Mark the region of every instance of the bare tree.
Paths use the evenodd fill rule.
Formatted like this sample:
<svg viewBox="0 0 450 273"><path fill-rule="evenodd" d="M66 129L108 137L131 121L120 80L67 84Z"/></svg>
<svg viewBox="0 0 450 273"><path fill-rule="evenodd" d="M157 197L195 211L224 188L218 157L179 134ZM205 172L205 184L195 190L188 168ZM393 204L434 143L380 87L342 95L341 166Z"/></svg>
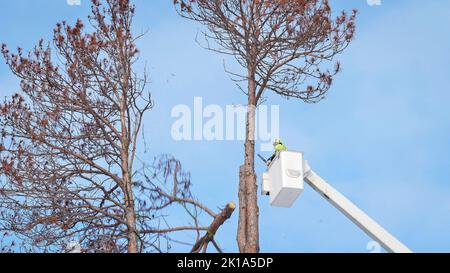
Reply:
<svg viewBox="0 0 450 273"><path fill-rule="evenodd" d="M146 74L140 75L132 68L139 57L135 42L138 37L133 36L132 25L135 8L128 0L92 0L92 13L89 18L91 32L86 32L83 22L79 19L73 27L65 22L58 23L54 31L53 46L46 44L41 40L31 53L26 54L19 48L16 54L11 54L6 45L1 45L1 51L10 69L21 81L21 92L4 101L0 106L0 231L11 233L23 243L21 251L63 251L68 242L77 241L85 252L164 252L169 250L172 241L168 234L178 231L197 231L197 240L201 240L200 231L211 231L210 227L203 227L199 222L201 212L205 212L217 222L232 214L216 214L192 196L189 174L182 170L180 162L169 156L156 157L154 164L145 164L141 169L137 151L144 114L154 106L146 86L148 82ZM171 226L164 211L175 205L180 206L191 220L189 226ZM228 206L223 210L230 211Z"/></svg>
<svg viewBox="0 0 450 273"><path fill-rule="evenodd" d="M174 0L175 6L181 16L196 21L206 26L207 30L203 33L206 43L204 47L219 53L233 56L244 70L243 73L227 71L237 83L247 83L246 87L239 86L247 97L247 116L244 165L240 167L239 200L239 220L237 236L240 252L259 252L259 229L258 225L259 211L257 201L257 185L254 167L255 145L255 109L264 99L266 92L271 91L287 98L297 98L309 103L319 102L331 86L333 77L340 71L340 64L332 62L335 56L343 51L354 37L356 9L349 15L344 11L335 17L327 0Z"/></svg>

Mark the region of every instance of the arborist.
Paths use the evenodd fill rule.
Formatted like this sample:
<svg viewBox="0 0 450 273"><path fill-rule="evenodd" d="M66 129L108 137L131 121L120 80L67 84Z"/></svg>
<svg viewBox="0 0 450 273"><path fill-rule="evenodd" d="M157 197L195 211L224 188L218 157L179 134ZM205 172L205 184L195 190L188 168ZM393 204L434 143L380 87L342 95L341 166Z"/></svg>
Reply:
<svg viewBox="0 0 450 273"><path fill-rule="evenodd" d="M267 161L267 166L270 166L271 162L279 155L281 151L286 151L287 149L287 148L282 142L280 139L275 139L275 141L273 143L274 148L275 152L274 153Z"/></svg>

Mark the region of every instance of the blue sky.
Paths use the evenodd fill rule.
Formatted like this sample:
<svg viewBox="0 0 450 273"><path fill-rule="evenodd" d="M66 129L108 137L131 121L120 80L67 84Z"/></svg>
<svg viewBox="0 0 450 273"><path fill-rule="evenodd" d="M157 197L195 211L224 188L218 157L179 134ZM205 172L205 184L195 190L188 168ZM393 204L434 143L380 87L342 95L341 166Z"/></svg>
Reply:
<svg viewBox="0 0 450 273"><path fill-rule="evenodd" d="M369 6L365 0L336 1L331 1L336 9L359 9L356 40L339 58L343 67L326 99L318 104L308 105L296 100L287 101L277 96L269 96L268 104L280 105L281 135L286 145L291 149L304 151L311 165L318 173L412 249L419 252L450 252L450 106L450 53L450 2L446 0L425 1L415 0L383 0L380 6ZM196 195L210 207L215 208L237 199L238 169L243 160L243 143L236 141L173 141L170 132L174 120L170 115L172 108L179 104L193 105L194 96L202 96L205 104L245 104L245 98L225 74L222 64L224 57L200 48L194 40L201 26L177 17L170 0L136 0L137 8L135 32L150 30L139 42L142 63L146 62L152 82L149 88L156 102L156 108L146 117L145 130L149 152L140 156L148 160L160 153L171 153L181 160L185 168L191 172ZM267 197L260 198L261 249L265 252L367 252L368 237L311 189L306 187L305 192L291 209L270 208ZM13 48L19 45L29 50L39 38L49 39L56 22L62 20L73 22L78 18L86 19L89 9L88 0L81 0L81 6L70 6L63 0L32 1L28 0L0 1L1 17L0 40ZM237 213L216 236L224 250L232 252L238 251L235 241L237 218ZM18 90L18 84L2 61L0 65L0 96ZM257 171L260 177L265 167L258 162ZM177 246L176 251L187 250L182 246Z"/></svg>

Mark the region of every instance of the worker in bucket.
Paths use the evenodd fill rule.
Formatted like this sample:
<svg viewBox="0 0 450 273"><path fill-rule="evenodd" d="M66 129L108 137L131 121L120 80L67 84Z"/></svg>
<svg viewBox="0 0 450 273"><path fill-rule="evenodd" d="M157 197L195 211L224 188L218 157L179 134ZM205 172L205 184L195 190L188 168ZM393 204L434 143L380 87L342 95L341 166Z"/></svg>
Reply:
<svg viewBox="0 0 450 273"><path fill-rule="evenodd" d="M273 143L274 148L275 152L274 153L267 161L267 166L270 166L271 162L279 155L281 151L286 151L287 149L287 148L282 142L280 139L275 139L275 141Z"/></svg>

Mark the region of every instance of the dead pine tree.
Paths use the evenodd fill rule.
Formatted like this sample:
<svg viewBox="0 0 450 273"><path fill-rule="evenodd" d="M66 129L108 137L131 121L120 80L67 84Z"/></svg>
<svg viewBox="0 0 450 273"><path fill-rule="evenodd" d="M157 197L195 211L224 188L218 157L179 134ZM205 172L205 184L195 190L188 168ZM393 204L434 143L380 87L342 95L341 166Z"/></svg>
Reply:
<svg viewBox="0 0 450 273"><path fill-rule="evenodd" d="M154 163L142 165L137 154L140 133L144 115L154 106L150 94L147 90L147 76L138 74L133 67L139 56L132 29L135 7L127 0L92 0L92 12L89 18L89 33L80 19L72 26L65 22L56 25L52 43L46 44L41 40L30 53L26 54L19 48L17 53L11 53L5 44L1 46L1 52L9 68L20 80L21 91L0 104L0 231L20 241L20 251L62 252L72 242L84 252L168 252L173 241L170 236L173 232L186 231L197 231L197 241L201 239L201 232L215 233L218 227L201 226L200 221L201 211L213 218L213 222L223 223L231 214L228 206L223 210L227 212L216 214L192 196L190 175L182 170L180 162L169 156L157 157ZM168 220L165 210L174 206L179 206L189 222L186 226L172 226ZM200 243L204 249L210 241L217 245L211 235L207 241ZM19 247L13 242L12 249Z"/></svg>
<svg viewBox="0 0 450 273"><path fill-rule="evenodd" d="M269 91L287 98L295 98L311 103L319 102L330 88L333 78L340 70L340 64L334 61L335 57L345 49L354 37L356 10L348 14L344 11L334 16L328 0L173 0L179 15L203 24L207 29L203 32L206 43L202 46L219 53L233 56L242 68L243 72L227 71L237 83L245 82L247 86L239 86L247 96L247 114L244 164L240 167L239 198L239 219L237 237L240 252L259 252L259 229L258 225L259 213L257 198L257 182L254 168L255 146L255 111Z"/></svg>

